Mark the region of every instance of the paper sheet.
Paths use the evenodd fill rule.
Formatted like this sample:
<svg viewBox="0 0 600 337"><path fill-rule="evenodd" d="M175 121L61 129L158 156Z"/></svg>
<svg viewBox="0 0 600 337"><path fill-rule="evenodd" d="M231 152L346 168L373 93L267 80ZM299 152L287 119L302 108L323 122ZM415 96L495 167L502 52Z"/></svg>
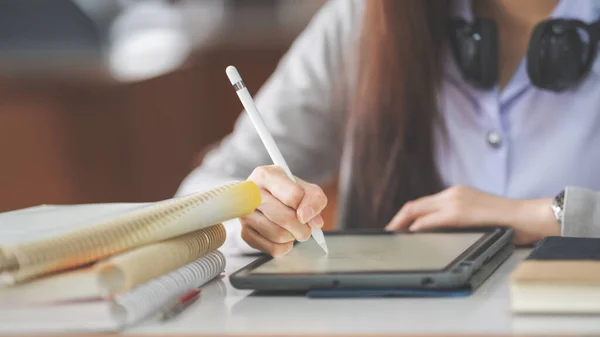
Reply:
<svg viewBox="0 0 600 337"><path fill-rule="evenodd" d="M4 213L0 213L0 245L19 243L37 240L68 232L75 229L87 227L100 221L106 220L133 210L153 204L151 203L106 203L102 204L60 205L43 205Z"/></svg>

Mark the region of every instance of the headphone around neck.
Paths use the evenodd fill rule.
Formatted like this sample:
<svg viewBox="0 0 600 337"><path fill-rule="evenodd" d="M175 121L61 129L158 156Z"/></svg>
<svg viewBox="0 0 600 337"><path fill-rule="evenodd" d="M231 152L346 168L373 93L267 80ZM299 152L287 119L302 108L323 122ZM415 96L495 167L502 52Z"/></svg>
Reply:
<svg viewBox="0 0 600 337"><path fill-rule="evenodd" d="M595 58L598 41L600 37L600 20L588 25L580 20L568 19L548 19L537 24L530 38L526 59L528 75L531 81L536 87L557 92L563 91L576 85L588 72ZM450 21L449 38L451 50L458 66L467 82L478 88L489 89L498 82L498 46L497 29L495 23L488 19L479 18L470 23L463 19L454 19Z"/></svg>

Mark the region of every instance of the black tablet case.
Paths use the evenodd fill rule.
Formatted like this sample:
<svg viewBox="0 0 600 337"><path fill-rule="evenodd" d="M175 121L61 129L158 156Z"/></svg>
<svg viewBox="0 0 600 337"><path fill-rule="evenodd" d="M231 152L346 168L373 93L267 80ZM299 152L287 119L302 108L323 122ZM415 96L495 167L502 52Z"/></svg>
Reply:
<svg viewBox="0 0 600 337"><path fill-rule="evenodd" d="M508 244L498 252L470 277L465 288L444 290L442 289L378 289L328 289L307 291L306 296L313 298L320 298L365 297L463 297L472 294L484 281L490 277L493 273L512 253L514 249L514 245Z"/></svg>

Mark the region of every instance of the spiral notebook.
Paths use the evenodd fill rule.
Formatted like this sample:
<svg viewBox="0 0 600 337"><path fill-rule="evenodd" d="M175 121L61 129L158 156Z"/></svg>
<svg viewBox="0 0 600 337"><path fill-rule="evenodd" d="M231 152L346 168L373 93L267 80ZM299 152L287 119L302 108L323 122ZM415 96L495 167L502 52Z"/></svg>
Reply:
<svg viewBox="0 0 600 337"><path fill-rule="evenodd" d="M94 265L66 272L39 278L29 282L12 286L0 287L0 306L9 306L13 307L40 304L58 303L77 300L87 300L100 298L111 299L118 295L126 292L141 284L163 275L211 252L216 250L225 242L226 232L222 224L213 226L168 240L144 246L100 261Z"/></svg>
<svg viewBox="0 0 600 337"><path fill-rule="evenodd" d="M208 191L154 203L134 204L106 204L54 207L43 207L0 214L0 282L6 284L19 284L54 273L61 272L80 267L151 244L171 239L219 224L225 221L249 214L260 204L261 199L258 187L250 181L227 184ZM121 257L121 263L126 264L127 255Z"/></svg>
<svg viewBox="0 0 600 337"><path fill-rule="evenodd" d="M125 293L117 296L111 300L95 300L68 302L49 306L43 305L20 307L0 307L0 333L28 333L43 332L47 333L96 332L110 332L119 331L145 320L149 320L167 304L186 292L195 288L202 287L201 302L203 297L211 296L210 292L214 289L222 291L224 287L218 286L214 287L211 283L218 282L217 277L225 270L226 262L225 257L219 250L215 250L171 272L142 284Z"/></svg>

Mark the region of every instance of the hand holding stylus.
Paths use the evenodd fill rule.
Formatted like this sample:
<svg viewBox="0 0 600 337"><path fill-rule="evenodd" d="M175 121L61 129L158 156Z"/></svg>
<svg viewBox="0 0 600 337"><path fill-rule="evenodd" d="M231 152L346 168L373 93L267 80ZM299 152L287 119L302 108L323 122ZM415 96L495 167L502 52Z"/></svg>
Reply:
<svg viewBox="0 0 600 337"><path fill-rule="evenodd" d="M254 213L241 218L243 239L251 246L273 256L281 256L287 254L292 248L295 240L302 241L309 240L313 231L322 228L324 222L320 214L327 203L327 198L319 187L295 178L295 182L289 179L282 168L274 165L257 167L248 178L259 186L261 193L262 203Z"/></svg>
<svg viewBox="0 0 600 337"><path fill-rule="evenodd" d="M312 235L321 248L328 254L328 249L321 229L323 225L323 219L320 214L327 203L327 198L321 188L316 185L305 182L293 176L255 105L253 100L235 67L229 66L226 70L227 75L275 165L259 167L250 175L249 179L255 182L261 190L262 202L257 211L241 219L242 225L242 237L250 246L275 256L285 255L293 246L294 240L305 241Z"/></svg>

